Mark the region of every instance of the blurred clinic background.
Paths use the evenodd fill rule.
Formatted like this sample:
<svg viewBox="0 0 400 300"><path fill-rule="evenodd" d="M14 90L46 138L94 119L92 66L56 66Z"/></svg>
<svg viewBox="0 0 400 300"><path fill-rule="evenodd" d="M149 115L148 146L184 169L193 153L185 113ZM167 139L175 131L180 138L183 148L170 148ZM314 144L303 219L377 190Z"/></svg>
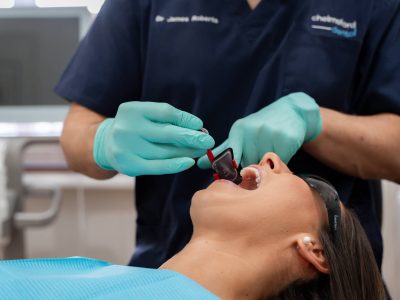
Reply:
<svg viewBox="0 0 400 300"><path fill-rule="evenodd" d="M86 256L126 265L132 253L135 233L134 180L121 175L107 181L98 182L68 170L58 140L62 127L62 122L67 112L67 103L52 92L54 86L81 39L89 28L104 0L0 0L0 259L47 257ZM382 185L382 230L385 243L383 273L393 299L400 299L400 254L400 186L384 181Z"/></svg>

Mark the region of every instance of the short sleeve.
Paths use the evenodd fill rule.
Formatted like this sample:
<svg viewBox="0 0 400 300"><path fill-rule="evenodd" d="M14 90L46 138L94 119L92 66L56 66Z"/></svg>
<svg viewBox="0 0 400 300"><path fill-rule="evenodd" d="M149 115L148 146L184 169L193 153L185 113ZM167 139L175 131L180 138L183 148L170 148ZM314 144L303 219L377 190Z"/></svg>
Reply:
<svg viewBox="0 0 400 300"><path fill-rule="evenodd" d="M361 78L356 78L360 83L356 108L355 113L363 115L369 115L388 112L391 113L400 114L400 8L399 1L395 0L386 0L384 1L376 1L378 4L374 11L376 12L371 22L365 41L365 47L364 59L360 59L360 73L356 75Z"/></svg>
<svg viewBox="0 0 400 300"><path fill-rule="evenodd" d="M55 88L56 93L69 101L78 103L96 112L108 117L114 116L120 104L127 101L139 100L141 83L140 51L140 21L139 0L107 0L101 10L85 38L81 41L80 45Z"/></svg>

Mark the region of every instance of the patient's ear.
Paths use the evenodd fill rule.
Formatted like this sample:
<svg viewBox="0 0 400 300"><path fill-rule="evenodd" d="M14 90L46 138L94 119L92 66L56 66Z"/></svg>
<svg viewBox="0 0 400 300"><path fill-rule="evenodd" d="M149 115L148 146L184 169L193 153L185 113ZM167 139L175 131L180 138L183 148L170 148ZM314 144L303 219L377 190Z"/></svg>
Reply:
<svg viewBox="0 0 400 300"><path fill-rule="evenodd" d="M321 243L312 237L304 235L297 239L297 249L299 253L304 259L315 267L319 272L323 273L328 274L329 272L327 261Z"/></svg>

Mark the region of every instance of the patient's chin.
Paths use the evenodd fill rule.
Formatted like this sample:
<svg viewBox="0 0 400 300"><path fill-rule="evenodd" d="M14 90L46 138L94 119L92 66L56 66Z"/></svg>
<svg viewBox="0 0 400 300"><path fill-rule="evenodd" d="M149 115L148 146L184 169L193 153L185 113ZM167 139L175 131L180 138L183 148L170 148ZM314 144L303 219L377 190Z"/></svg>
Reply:
<svg viewBox="0 0 400 300"><path fill-rule="evenodd" d="M204 189L196 192L195 193L192 198L192 202L191 206L202 205L206 200L211 198L211 194L206 190L208 189Z"/></svg>

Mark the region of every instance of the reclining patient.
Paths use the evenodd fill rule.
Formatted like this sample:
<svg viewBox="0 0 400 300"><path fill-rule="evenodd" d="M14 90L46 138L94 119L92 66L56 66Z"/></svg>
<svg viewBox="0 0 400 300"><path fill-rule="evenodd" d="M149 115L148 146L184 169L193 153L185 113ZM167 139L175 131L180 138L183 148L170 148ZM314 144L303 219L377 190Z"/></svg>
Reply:
<svg viewBox="0 0 400 300"><path fill-rule="evenodd" d="M297 176L291 173L285 164L273 153L267 153L259 164L242 170L243 182L238 186L228 181L220 180L213 182L207 189L198 191L192 198L191 213L194 229L192 239L184 249L156 270L113 265L109 263L83 258L16 260L0 262L0 299L225 299L385 299L382 281L368 241L356 217L341 204L333 187L314 176Z"/></svg>

